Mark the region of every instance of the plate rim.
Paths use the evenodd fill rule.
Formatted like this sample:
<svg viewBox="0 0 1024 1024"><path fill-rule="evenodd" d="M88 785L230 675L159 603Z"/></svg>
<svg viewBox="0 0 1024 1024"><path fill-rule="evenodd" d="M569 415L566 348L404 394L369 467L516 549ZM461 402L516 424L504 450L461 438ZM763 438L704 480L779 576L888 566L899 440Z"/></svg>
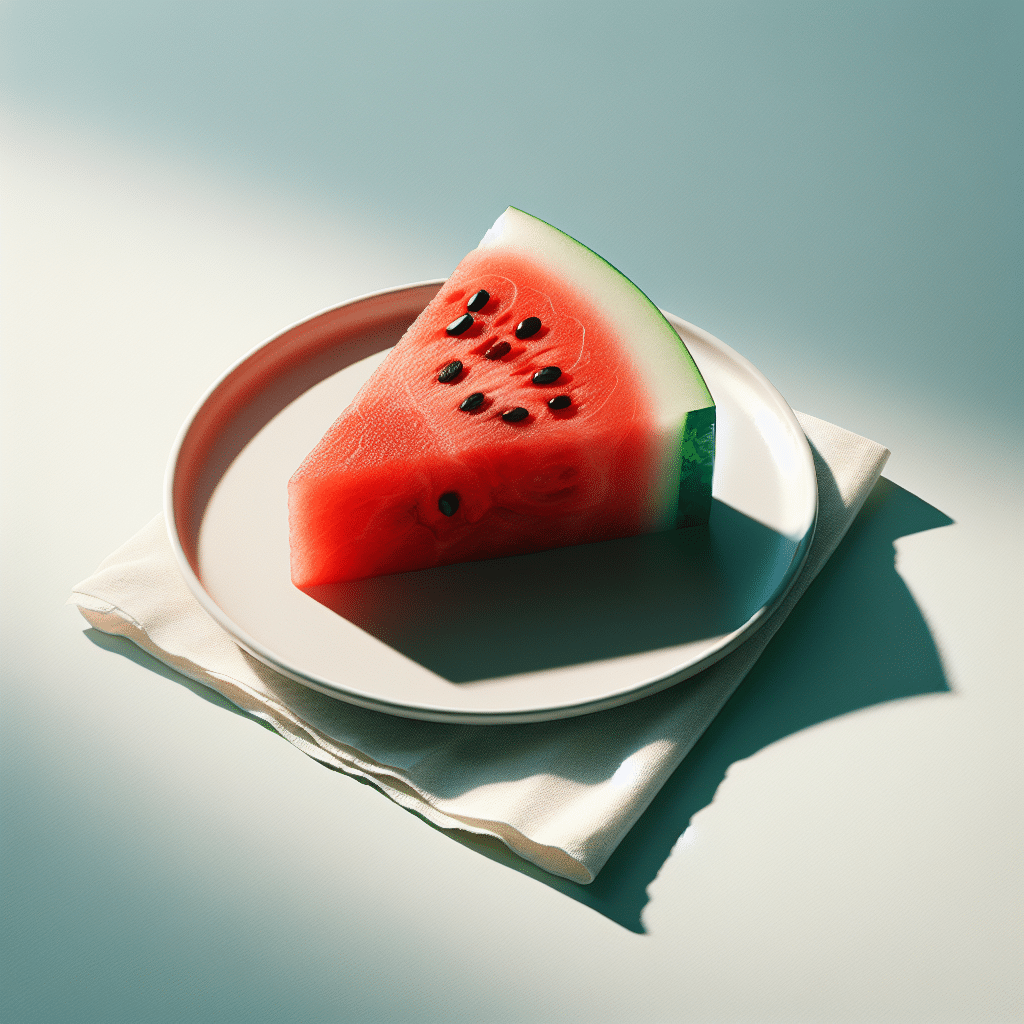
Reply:
<svg viewBox="0 0 1024 1024"><path fill-rule="evenodd" d="M374 711L410 719L472 725L498 725L548 721L584 715L630 703L676 685L714 665L753 636L786 598L804 566L816 531L818 511L818 489L813 457L804 432L787 400L751 362L709 332L662 309L669 323L693 334L737 364L776 400L779 412L801 440L800 455L813 486L814 507L810 517L810 525L799 540L782 582L770 599L736 629L726 635L699 660L677 671L643 680L628 690L586 701L509 712L463 711L431 705L411 705L368 696L319 678L285 662L235 623L208 593L192 566L178 532L175 484L182 449L198 416L223 384L241 367L290 331L342 309L391 294L444 284L446 279L433 279L376 290L325 308L284 327L237 359L208 387L180 427L170 453L164 477L163 506L166 529L178 568L190 591L204 609L245 651L279 674L340 701Z"/></svg>

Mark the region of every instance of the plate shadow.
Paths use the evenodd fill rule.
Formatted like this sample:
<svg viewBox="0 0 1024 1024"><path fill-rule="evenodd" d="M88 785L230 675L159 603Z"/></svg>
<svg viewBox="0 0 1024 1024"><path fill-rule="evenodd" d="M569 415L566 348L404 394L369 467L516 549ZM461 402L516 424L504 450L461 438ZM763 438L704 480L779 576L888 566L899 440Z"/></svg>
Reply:
<svg viewBox="0 0 1024 1024"><path fill-rule="evenodd" d="M305 593L400 653L453 683L486 685L487 679L618 657L724 635L742 626L771 596L790 568L798 547L796 543L716 499L708 527L698 527L349 582L304 588Z"/></svg>

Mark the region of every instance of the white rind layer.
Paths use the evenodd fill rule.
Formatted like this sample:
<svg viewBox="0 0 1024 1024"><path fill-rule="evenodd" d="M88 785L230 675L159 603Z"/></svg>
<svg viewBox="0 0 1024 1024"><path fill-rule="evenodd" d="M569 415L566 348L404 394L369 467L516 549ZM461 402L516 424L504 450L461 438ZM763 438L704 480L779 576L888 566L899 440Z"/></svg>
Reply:
<svg viewBox="0 0 1024 1024"><path fill-rule="evenodd" d="M578 241L550 225L511 206L494 222L477 247L482 250L504 248L519 252L547 266L555 274L572 282L622 339L649 394L659 440L658 470L652 482L652 530L672 529L676 524L681 463L680 445L683 426L688 413L715 406L701 374L679 336L649 298L615 267Z"/></svg>

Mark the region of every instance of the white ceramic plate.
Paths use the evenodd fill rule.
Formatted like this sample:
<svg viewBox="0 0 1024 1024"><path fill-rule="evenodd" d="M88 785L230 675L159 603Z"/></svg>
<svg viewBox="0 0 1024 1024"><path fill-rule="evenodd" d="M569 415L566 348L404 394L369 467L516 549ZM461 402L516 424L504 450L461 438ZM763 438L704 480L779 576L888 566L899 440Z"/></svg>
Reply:
<svg viewBox="0 0 1024 1024"><path fill-rule="evenodd" d="M205 397L183 427L169 464L165 501L172 544L189 587L210 614L252 655L291 678L346 701L392 714L430 720L493 724L563 718L622 704L679 682L722 657L759 627L791 586L810 545L817 508L816 478L810 449L790 407L758 371L719 340L670 314L668 319L684 338L717 403L718 426L711 526L343 584L321 590L316 601L290 583L286 485L292 473L442 283L430 282L377 293L318 314L266 342L229 370Z"/></svg>

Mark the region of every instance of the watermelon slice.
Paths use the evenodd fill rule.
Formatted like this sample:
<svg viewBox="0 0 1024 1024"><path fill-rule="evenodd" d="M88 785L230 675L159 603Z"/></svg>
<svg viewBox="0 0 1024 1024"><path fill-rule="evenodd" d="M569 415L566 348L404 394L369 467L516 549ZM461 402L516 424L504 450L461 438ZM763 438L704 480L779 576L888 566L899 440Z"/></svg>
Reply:
<svg viewBox="0 0 1024 1024"><path fill-rule="evenodd" d="M597 541L705 523L710 512L716 407L682 340L650 300L616 269L574 239L528 214L510 207L464 260L289 481L289 510L292 581L302 587Z"/></svg>

